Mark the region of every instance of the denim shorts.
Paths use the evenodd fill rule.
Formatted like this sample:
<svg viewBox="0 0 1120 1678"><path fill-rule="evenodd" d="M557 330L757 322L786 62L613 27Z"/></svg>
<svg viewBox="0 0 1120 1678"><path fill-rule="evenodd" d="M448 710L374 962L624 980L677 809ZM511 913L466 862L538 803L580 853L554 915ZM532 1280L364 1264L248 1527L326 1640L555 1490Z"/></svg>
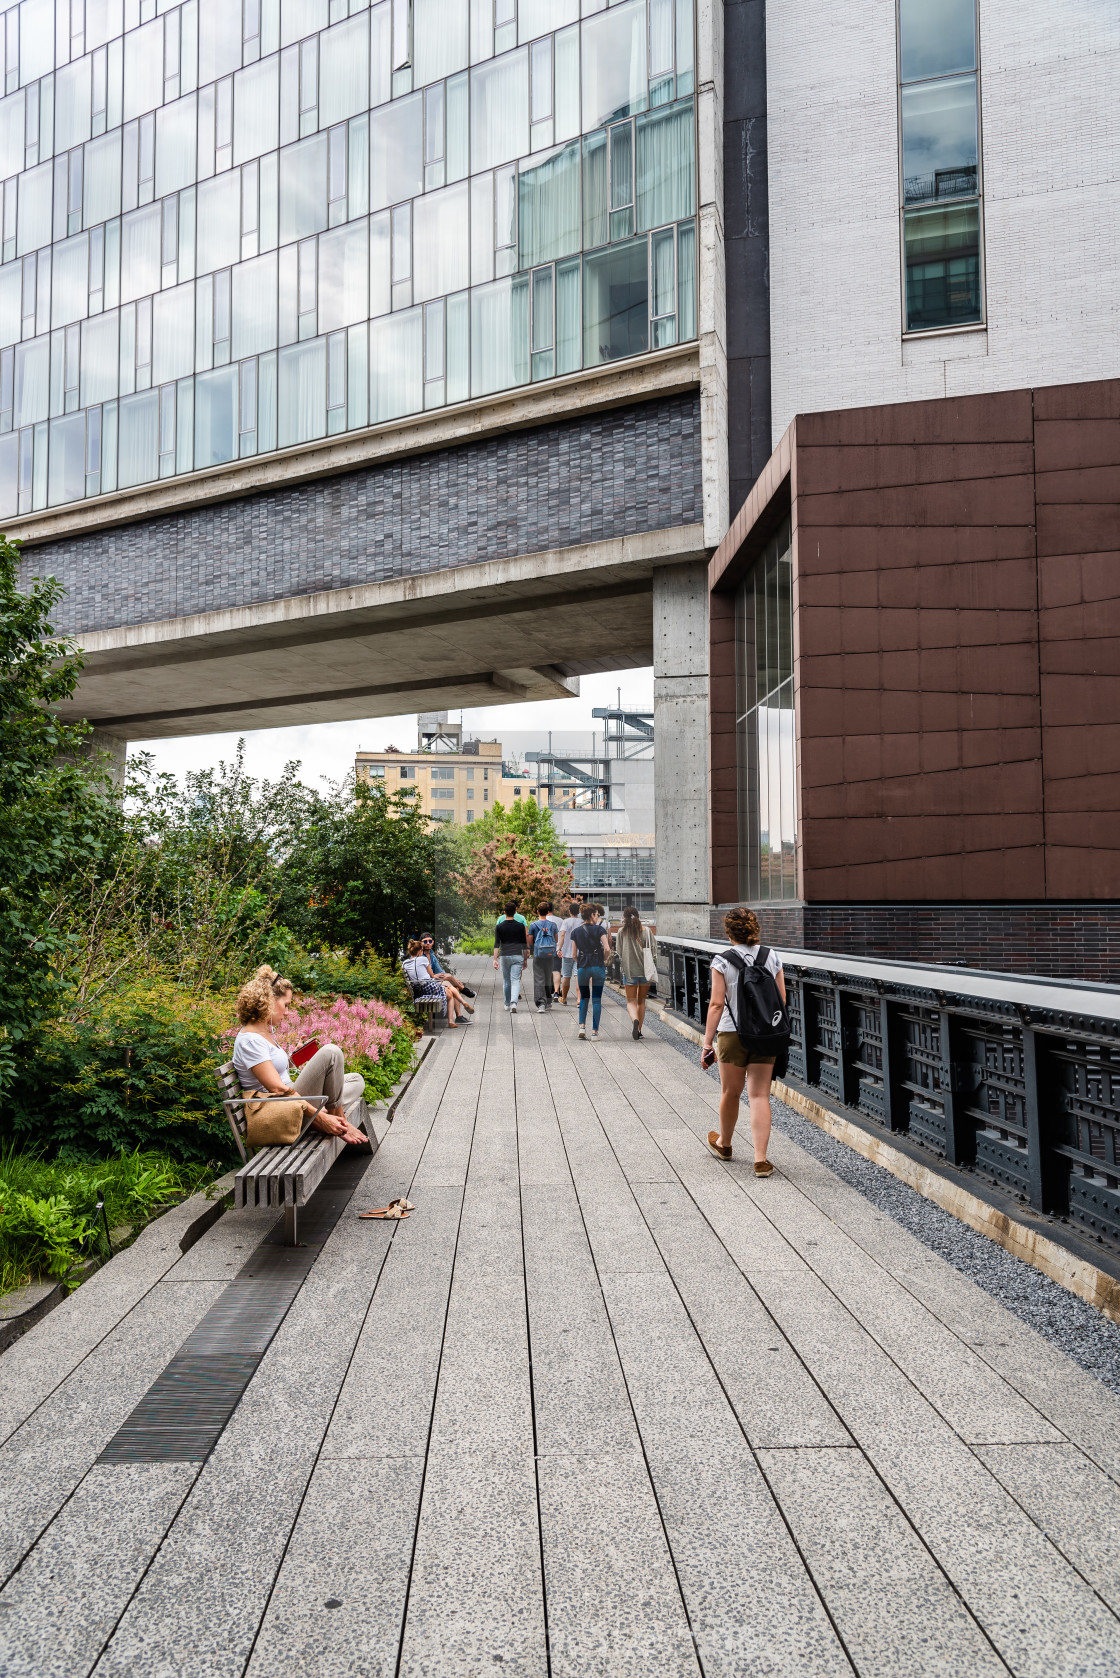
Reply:
<svg viewBox="0 0 1120 1678"><path fill-rule="evenodd" d="M561 957L561 971L564 978L570 978L575 974L576 966L576 957Z"/></svg>
<svg viewBox="0 0 1120 1678"><path fill-rule="evenodd" d="M634 976L624 976L622 982L624 986L647 985L651 983L643 971L641 974Z"/></svg>

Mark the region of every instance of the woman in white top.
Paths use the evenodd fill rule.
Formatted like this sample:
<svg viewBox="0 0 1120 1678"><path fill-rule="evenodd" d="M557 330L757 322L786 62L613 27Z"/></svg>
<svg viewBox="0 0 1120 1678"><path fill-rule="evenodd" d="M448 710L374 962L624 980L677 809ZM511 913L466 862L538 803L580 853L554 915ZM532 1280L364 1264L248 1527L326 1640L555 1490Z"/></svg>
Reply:
<svg viewBox="0 0 1120 1678"><path fill-rule="evenodd" d="M232 1060L243 1090L274 1095L295 1094L325 1098L325 1105L315 1118L315 1126L329 1134L338 1135L351 1144L365 1144L367 1139L345 1116L363 1097L365 1085L360 1075L345 1073L342 1049L332 1043L321 1047L292 1081L288 1053L275 1041L274 1028L282 1023L292 999L292 985L265 965L239 991L236 1004L239 1025ZM304 1101L304 1112L313 1112L317 1102Z"/></svg>
<svg viewBox="0 0 1120 1678"><path fill-rule="evenodd" d="M727 1002L729 985L733 986L737 975L733 965L717 955L711 962L711 991L707 1017L702 1064L709 1067L718 1054L721 1095L719 1113L720 1129L708 1133L709 1148L721 1159L732 1159L732 1141L745 1084L748 1094L756 1176L767 1177L774 1170L767 1157L771 1126L770 1092L776 1057L749 1054L739 1039L736 1024ZM757 960L761 938L759 922L753 911L741 907L730 910L724 918L724 931L737 953L747 961ZM767 970L772 974L784 1002L786 998L784 975L779 957L771 949L767 958Z"/></svg>
<svg viewBox="0 0 1120 1678"><path fill-rule="evenodd" d="M446 1000L446 1011L449 1029L458 1029L458 1021L465 1005L457 990L449 986L444 986L433 972L421 940L409 939L402 969L409 983L414 1000L429 999Z"/></svg>

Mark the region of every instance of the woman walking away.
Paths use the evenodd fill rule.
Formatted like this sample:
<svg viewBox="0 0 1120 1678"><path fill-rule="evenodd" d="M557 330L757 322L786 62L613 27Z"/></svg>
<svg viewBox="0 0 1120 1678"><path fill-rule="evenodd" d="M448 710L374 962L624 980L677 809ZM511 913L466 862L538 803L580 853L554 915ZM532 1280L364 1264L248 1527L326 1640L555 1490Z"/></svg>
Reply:
<svg viewBox="0 0 1120 1678"><path fill-rule="evenodd" d="M623 909L621 922L617 930L616 945L625 993L628 1013L632 1022L632 1038L641 1041L649 989L652 981L648 974L654 955L651 935L656 929L652 926L644 926L635 907L628 906Z"/></svg>
<svg viewBox="0 0 1120 1678"><path fill-rule="evenodd" d="M721 1093L719 1112L720 1128L707 1134L710 1150L723 1160L732 1159L732 1142L745 1083L748 1095L756 1177L768 1177L774 1170L767 1157L771 1126L770 1089L779 1057L785 1072L789 1030L784 975L778 954L760 945L760 925L753 911L742 907L730 910L724 918L724 929L732 948L711 960L711 993L707 1016L702 1065L708 1068L718 1056ZM740 974L753 968L747 975L751 982L751 998L763 1002L767 1018L736 1019L735 1014L745 1012L747 985L740 983ZM757 1051L743 1041L753 1037L759 1044ZM754 1034L752 1028L760 1024L771 1029Z"/></svg>
<svg viewBox="0 0 1120 1678"><path fill-rule="evenodd" d="M585 904L581 911L581 925L574 930L571 936L576 955L576 971L579 993L579 1038L584 1040L588 1001L592 1004L592 1039L597 1040L601 1013L602 994L606 973L606 964L610 956L610 943L606 931L600 923L602 910L595 904Z"/></svg>
<svg viewBox="0 0 1120 1678"><path fill-rule="evenodd" d="M414 938L408 941L405 958L402 962L402 968L411 988L414 1000L425 1000L430 998L446 1001L446 1011L449 1029L457 1029L462 1004L457 991L440 983L433 973L421 940Z"/></svg>
<svg viewBox="0 0 1120 1678"><path fill-rule="evenodd" d="M505 1006L510 1013L516 1013L520 990L522 970L528 951L527 929L523 918L518 916L516 902L512 900L505 905L504 916L496 922L493 961L495 970L501 961Z"/></svg>

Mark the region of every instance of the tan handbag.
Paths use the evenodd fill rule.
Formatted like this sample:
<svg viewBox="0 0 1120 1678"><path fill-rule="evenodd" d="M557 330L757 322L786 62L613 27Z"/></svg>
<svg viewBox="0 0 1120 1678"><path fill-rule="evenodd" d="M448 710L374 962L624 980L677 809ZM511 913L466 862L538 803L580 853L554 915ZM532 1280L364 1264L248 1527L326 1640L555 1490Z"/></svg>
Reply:
<svg viewBox="0 0 1120 1678"><path fill-rule="evenodd" d="M246 1142L254 1148L285 1145L296 1142L300 1137L304 1122L304 1102L302 1097L265 1099L246 1103Z"/></svg>

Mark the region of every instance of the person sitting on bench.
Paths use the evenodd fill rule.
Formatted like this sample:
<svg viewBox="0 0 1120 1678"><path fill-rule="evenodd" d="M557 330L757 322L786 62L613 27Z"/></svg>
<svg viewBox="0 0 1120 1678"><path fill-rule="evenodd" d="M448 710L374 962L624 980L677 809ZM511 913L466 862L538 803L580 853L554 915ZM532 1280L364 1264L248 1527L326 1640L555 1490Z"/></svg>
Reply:
<svg viewBox="0 0 1120 1678"><path fill-rule="evenodd" d="M457 1029L459 1017L464 1005L457 990L441 983L433 974L429 959L421 940L413 938L408 941L406 956L401 965L410 987L415 1001L437 1000L444 1004L448 1022L448 1029Z"/></svg>
<svg viewBox="0 0 1120 1678"><path fill-rule="evenodd" d="M236 1007L239 1024L232 1061L243 1090L278 1096L297 1094L325 1096L326 1104L313 1120L316 1127L351 1144L364 1145L368 1139L350 1123L344 1114L362 1099L365 1086L360 1074L345 1073L343 1051L335 1044L323 1045L302 1067L294 1083L290 1074L291 1063L286 1051L275 1042L274 1029L283 1022L293 995L292 984L265 965L238 992ZM305 1113L313 1110L312 1102L304 1102Z"/></svg>

